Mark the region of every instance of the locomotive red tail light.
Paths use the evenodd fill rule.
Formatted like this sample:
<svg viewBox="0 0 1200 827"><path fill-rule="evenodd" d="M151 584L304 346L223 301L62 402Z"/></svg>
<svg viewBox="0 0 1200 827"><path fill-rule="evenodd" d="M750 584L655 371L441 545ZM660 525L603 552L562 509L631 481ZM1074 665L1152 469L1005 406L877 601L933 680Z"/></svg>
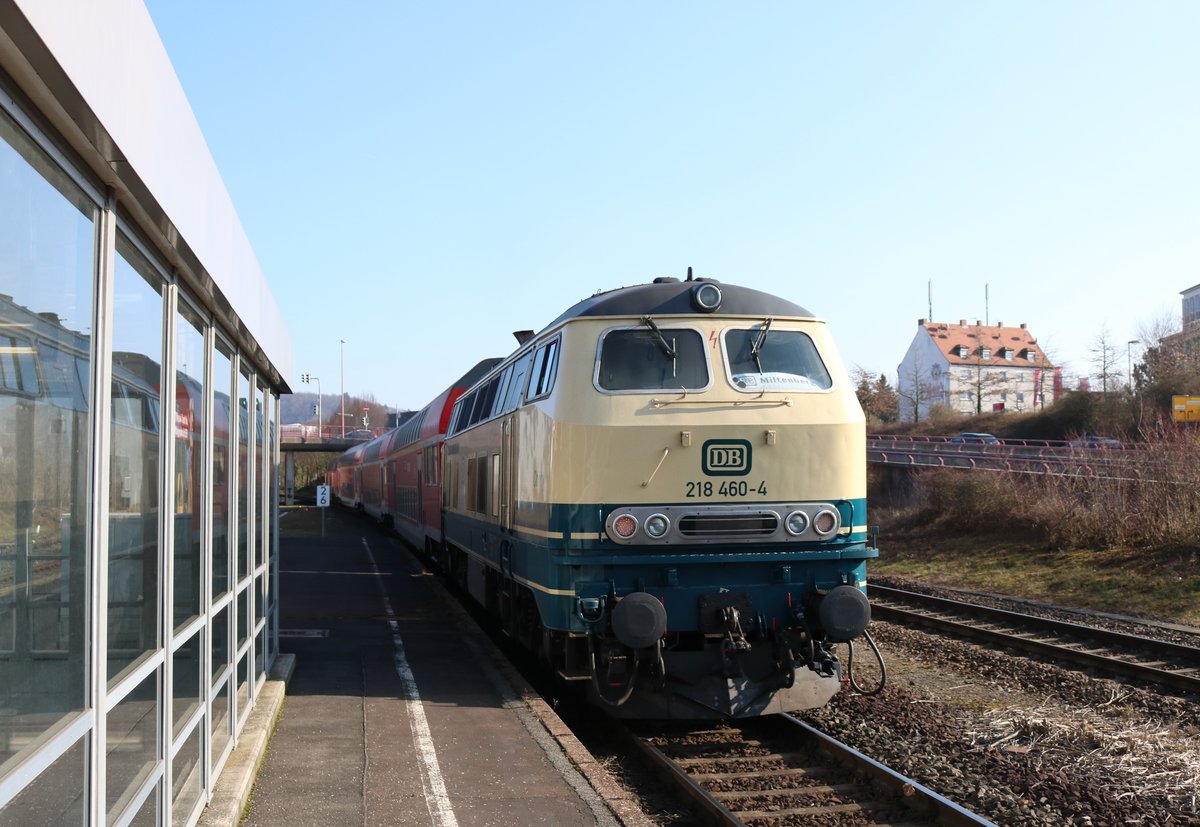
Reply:
<svg viewBox="0 0 1200 827"><path fill-rule="evenodd" d="M615 519L612 525L614 531L621 539L629 539L636 533L638 525L637 520L632 515L624 514Z"/></svg>
<svg viewBox="0 0 1200 827"><path fill-rule="evenodd" d="M837 513L829 509L823 509L817 513L813 519L813 528L816 533L822 537L827 537L833 534L838 528L840 523L840 519Z"/></svg>

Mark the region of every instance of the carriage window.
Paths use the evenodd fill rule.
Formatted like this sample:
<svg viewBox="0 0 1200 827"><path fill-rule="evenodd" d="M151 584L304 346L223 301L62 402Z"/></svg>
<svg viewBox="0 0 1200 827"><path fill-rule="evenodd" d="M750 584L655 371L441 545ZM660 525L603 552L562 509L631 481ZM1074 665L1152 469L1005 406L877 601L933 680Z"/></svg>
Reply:
<svg viewBox="0 0 1200 827"><path fill-rule="evenodd" d="M731 381L738 390L758 392L766 390L814 391L830 389L832 380L809 336L799 331L789 330L772 330L768 323L751 329L729 329L724 335L726 353Z"/></svg>
<svg viewBox="0 0 1200 827"><path fill-rule="evenodd" d="M610 391L680 389L695 390L707 387L710 383L702 336L696 330L663 328L656 330L640 328L608 331L602 342L597 379L599 387Z"/></svg>

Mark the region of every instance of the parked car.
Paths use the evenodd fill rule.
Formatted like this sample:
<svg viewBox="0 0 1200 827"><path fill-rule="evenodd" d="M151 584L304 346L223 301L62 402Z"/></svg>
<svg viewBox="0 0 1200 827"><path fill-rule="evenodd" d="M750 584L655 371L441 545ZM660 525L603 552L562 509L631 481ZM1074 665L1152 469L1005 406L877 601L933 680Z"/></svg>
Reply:
<svg viewBox="0 0 1200 827"><path fill-rule="evenodd" d="M1002 441L994 435L986 433L964 432L948 440L950 443L967 444L1002 445Z"/></svg>
<svg viewBox="0 0 1200 827"><path fill-rule="evenodd" d="M1119 449L1123 447L1122 443L1118 440L1114 438L1092 435L1086 435L1068 442L1069 447L1075 448L1094 449Z"/></svg>
<svg viewBox="0 0 1200 827"><path fill-rule="evenodd" d="M345 439L350 440L368 440L374 438L374 433L368 429L358 429L356 430L350 431L345 434Z"/></svg>

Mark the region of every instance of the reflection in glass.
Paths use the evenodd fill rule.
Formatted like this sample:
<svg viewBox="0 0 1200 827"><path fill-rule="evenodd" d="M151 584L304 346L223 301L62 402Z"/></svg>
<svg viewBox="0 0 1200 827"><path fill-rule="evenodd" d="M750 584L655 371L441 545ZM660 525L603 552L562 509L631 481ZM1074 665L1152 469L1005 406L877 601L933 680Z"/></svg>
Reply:
<svg viewBox="0 0 1200 827"><path fill-rule="evenodd" d="M159 535L158 529L160 464L159 440L161 413L160 400L162 352L162 286L149 264L125 237L119 233L114 277L112 412L110 456L108 599L108 675L110 682L145 653L158 647Z"/></svg>
<svg viewBox="0 0 1200 827"><path fill-rule="evenodd" d="M173 620L176 628L199 614L201 605L201 579L203 504L201 493L204 465L203 439L204 431L204 322L196 312L180 300L176 323L176 350L175 419L173 489L175 522L174 541L174 575Z"/></svg>
<svg viewBox="0 0 1200 827"><path fill-rule="evenodd" d="M87 806L87 794L86 790L88 737L84 737L70 748L17 795L0 809L0 824L9 825L84 825Z"/></svg>
<svg viewBox="0 0 1200 827"><path fill-rule="evenodd" d="M173 733L178 734L182 727L200 706L203 686L202 675L202 647L203 631L199 631L178 649L173 656Z"/></svg>
<svg viewBox="0 0 1200 827"><path fill-rule="evenodd" d="M0 628L0 778L6 774L16 755L32 745L66 715L84 707L89 596L87 588L88 463L93 282L96 206L0 111L0 480ZM66 771L67 785L46 782L54 767L16 800L44 800L53 814L79 807L81 777ZM59 770L75 763L75 749L55 765Z"/></svg>
<svg viewBox="0 0 1200 827"><path fill-rule="evenodd" d="M252 470L249 463L250 437L250 410L251 400L249 375L243 366L238 375L238 467L237 490L237 575L239 580L248 573L251 550L249 496Z"/></svg>
<svg viewBox="0 0 1200 827"><path fill-rule="evenodd" d="M204 728L203 720L194 729L176 755L172 768L173 775L172 792L173 805L171 822L173 827L178 827L187 823L189 817L199 801L201 793L201 746L201 738Z"/></svg>
<svg viewBox="0 0 1200 827"><path fill-rule="evenodd" d="M229 639L229 605L213 615L211 623L212 667L212 679L215 683L231 661Z"/></svg>
<svg viewBox="0 0 1200 827"><path fill-rule="evenodd" d="M214 387L212 530L212 598L214 602L229 589L231 545L230 539L231 461L230 401L233 397L232 386L232 352L218 340L215 351L213 375Z"/></svg>
<svg viewBox="0 0 1200 827"><path fill-rule="evenodd" d="M211 714L211 768L216 767L230 741L230 724L231 720L230 709L231 698L229 688L233 678L229 679L213 695Z"/></svg>
<svg viewBox="0 0 1200 827"><path fill-rule="evenodd" d="M730 377L736 389L755 392L772 391L807 391L828 390L832 385L832 380L810 337L801 331L773 329L766 325L753 329L729 329L724 334Z"/></svg>
<svg viewBox="0 0 1200 827"><path fill-rule="evenodd" d="M251 588L246 588L239 593L237 597L237 635L236 633L237 647L240 649L250 636L250 596Z"/></svg>
<svg viewBox="0 0 1200 827"><path fill-rule="evenodd" d="M160 670L155 670L112 709L107 716L106 743L106 810L110 816L110 822L128 806L129 800L139 789L154 769L158 759L158 734L159 688Z"/></svg>
<svg viewBox="0 0 1200 827"><path fill-rule="evenodd" d="M258 551L255 560L255 566L260 565L266 560L263 525L265 518L264 500L269 478L265 473L264 457L265 415L270 398L265 388L259 384L255 397L256 409L255 466L256 470L255 491L255 514L254 535L257 539Z"/></svg>
<svg viewBox="0 0 1200 827"><path fill-rule="evenodd" d="M248 711L249 701L250 652L248 650L238 662L236 672L237 685L236 698L236 714L238 719L242 719Z"/></svg>

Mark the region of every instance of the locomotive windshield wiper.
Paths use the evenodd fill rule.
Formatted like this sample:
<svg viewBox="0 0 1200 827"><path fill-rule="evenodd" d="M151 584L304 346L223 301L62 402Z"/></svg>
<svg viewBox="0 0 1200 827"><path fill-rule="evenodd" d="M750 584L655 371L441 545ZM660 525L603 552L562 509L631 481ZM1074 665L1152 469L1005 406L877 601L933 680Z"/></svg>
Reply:
<svg viewBox="0 0 1200 827"><path fill-rule="evenodd" d="M773 320L772 318L766 318L762 328L757 337L751 349L750 354L758 368L760 374L764 373L759 354Z"/></svg>
<svg viewBox="0 0 1200 827"><path fill-rule="evenodd" d="M666 356L672 360L676 360L676 352L668 342L650 316L643 316L641 322L651 328L661 348Z"/></svg>

